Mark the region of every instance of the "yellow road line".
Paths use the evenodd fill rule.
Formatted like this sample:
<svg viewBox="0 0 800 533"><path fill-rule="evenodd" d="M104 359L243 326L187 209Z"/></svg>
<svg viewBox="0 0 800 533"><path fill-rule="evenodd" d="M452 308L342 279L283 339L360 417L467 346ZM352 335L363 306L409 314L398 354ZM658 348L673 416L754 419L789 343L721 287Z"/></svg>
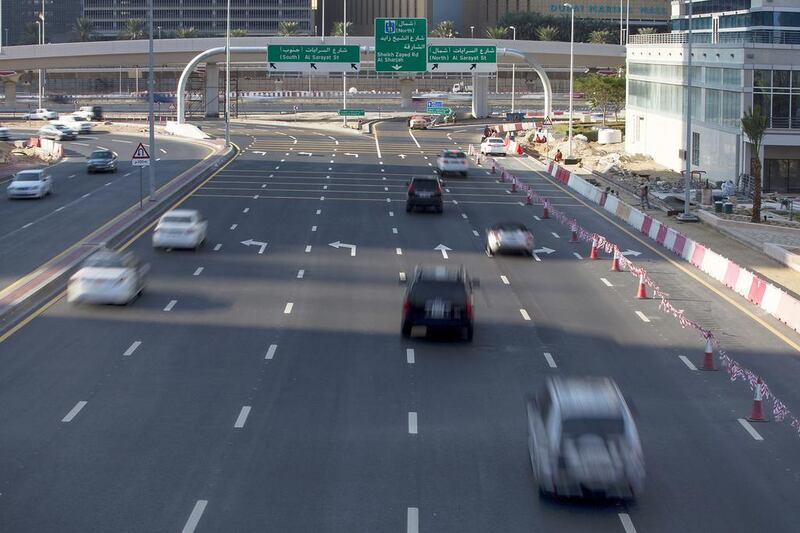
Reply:
<svg viewBox="0 0 800 533"><path fill-rule="evenodd" d="M66 290L63 290L46 303L22 320L8 331L0 336L0 343L4 342L11 336L46 311L66 294ZM230 143L237 149L237 154L220 168L213 173L205 180L188 193L174 203L169 209L174 209L185 201L223 169L236 160L241 152L238 146L233 143ZM153 227L157 223L158 219L156 219L122 245L119 250L125 250L134 242Z"/></svg>
<svg viewBox="0 0 800 533"><path fill-rule="evenodd" d="M685 273L732 305L796 351L800 353L800 345L779 331L745 307L703 279L695 273L688 269L636 234L630 231L608 216L604 212L585 202L568 188L563 186L560 182L554 181L546 171L540 171L533 168L526 161L522 160L520 162L531 170L540 174L549 181L559 187L586 207L590 209L615 226Z"/></svg>

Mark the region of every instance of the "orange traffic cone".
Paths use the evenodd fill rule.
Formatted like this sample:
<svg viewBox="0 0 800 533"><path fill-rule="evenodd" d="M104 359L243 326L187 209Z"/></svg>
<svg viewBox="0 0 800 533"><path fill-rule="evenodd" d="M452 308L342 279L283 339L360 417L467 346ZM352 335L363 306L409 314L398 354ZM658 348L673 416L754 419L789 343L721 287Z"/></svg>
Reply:
<svg viewBox="0 0 800 533"><path fill-rule="evenodd" d="M610 270L611 271L617 272L621 271L619 260L619 253L617 249L615 249L613 254L612 263Z"/></svg>
<svg viewBox="0 0 800 533"><path fill-rule="evenodd" d="M648 298L644 279L644 274L640 274L640 278L638 287L637 296L638 299L646 299Z"/></svg>
<svg viewBox="0 0 800 533"><path fill-rule="evenodd" d="M593 239L592 242L589 259L595 260L599 259L599 257L596 239Z"/></svg>
<svg viewBox="0 0 800 533"><path fill-rule="evenodd" d="M711 338L707 336L706 340L706 344L704 354L703 363L700 369L706 371L714 371L718 369L714 365L713 352L713 348Z"/></svg>
<svg viewBox="0 0 800 533"><path fill-rule="evenodd" d="M574 223L571 228L571 234L569 242L571 243L575 243L579 242L578 236L577 227Z"/></svg>
<svg viewBox="0 0 800 533"><path fill-rule="evenodd" d="M750 416L747 417L748 420L754 422L764 422L768 420L763 411L762 391L763 381L758 377L755 389L755 393Z"/></svg>
<svg viewBox="0 0 800 533"><path fill-rule="evenodd" d="M521 155L523 154L523 150L521 145L517 143L516 147L516 151L517 155Z"/></svg>
<svg viewBox="0 0 800 533"><path fill-rule="evenodd" d="M543 213L542 218L545 219L549 219L549 212L548 201L544 199L543 204Z"/></svg>

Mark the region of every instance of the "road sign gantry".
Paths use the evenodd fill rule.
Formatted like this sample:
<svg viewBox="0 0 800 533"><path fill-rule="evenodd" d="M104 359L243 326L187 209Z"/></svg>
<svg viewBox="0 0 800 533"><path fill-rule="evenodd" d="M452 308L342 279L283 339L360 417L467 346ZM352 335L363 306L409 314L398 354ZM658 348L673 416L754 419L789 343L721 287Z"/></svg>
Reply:
<svg viewBox="0 0 800 533"><path fill-rule="evenodd" d="M484 73L497 71L496 52L496 45L461 46L445 45L429 45L427 51L427 71L432 72L477 72Z"/></svg>

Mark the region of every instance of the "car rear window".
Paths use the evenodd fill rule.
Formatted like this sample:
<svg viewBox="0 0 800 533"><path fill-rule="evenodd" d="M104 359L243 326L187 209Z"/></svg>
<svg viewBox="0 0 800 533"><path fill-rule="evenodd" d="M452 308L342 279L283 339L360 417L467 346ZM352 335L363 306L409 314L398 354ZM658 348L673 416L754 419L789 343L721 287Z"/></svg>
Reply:
<svg viewBox="0 0 800 533"><path fill-rule="evenodd" d="M624 420L620 417L601 417L591 418L586 417L582 418L575 418L563 420L563 433L565 437L574 438L578 438L583 435L612 436L624 434Z"/></svg>
<svg viewBox="0 0 800 533"><path fill-rule="evenodd" d="M524 225L517 223L507 223L501 224L496 225L491 228L492 230L503 231L527 231L527 229Z"/></svg>
<svg viewBox="0 0 800 533"><path fill-rule="evenodd" d="M162 222L168 223L183 224L189 224L193 222L192 217L186 216L166 216L162 218Z"/></svg>
<svg viewBox="0 0 800 533"><path fill-rule="evenodd" d="M413 187L424 190L435 190L438 184L436 180L422 179L415 179L413 182Z"/></svg>
<svg viewBox="0 0 800 533"><path fill-rule="evenodd" d="M94 151L90 156L90 158L95 159L111 159L113 156L112 152L108 151Z"/></svg>
<svg viewBox="0 0 800 533"><path fill-rule="evenodd" d="M503 139L497 138L489 138L487 141L491 144L503 144Z"/></svg>
<svg viewBox="0 0 800 533"><path fill-rule="evenodd" d="M465 304L467 296L463 283L457 282L427 281L418 281L413 286L410 297L412 304L416 306L421 306L430 300L438 299L460 305Z"/></svg>
<svg viewBox="0 0 800 533"><path fill-rule="evenodd" d="M442 154L444 158L465 159L466 155L462 152L445 152Z"/></svg>

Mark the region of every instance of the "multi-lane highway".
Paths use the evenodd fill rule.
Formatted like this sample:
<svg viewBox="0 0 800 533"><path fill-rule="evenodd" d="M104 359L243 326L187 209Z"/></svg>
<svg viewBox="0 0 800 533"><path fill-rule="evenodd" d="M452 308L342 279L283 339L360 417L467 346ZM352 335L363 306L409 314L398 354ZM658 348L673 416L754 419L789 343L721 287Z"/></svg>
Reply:
<svg viewBox="0 0 800 533"><path fill-rule="evenodd" d="M153 251L146 232L128 246L153 268L144 296L128 307L73 306L62 298L0 344L0 531L57 531L518 532L527 531L670 532L796 531L800 441L787 424L766 423L746 429L740 422L751 406L747 387L729 382L724 372L704 373L691 369L679 356L698 362L703 347L696 336L659 311L657 301L635 300L636 282L629 274L609 272L609 261L586 261L587 250L568 242L569 230L553 220L536 220L541 208L526 206L483 168L473 168L468 179L447 178L444 214L404 212L407 178L432 173L438 151L477 142L481 126L409 133L400 121L379 124L376 137L335 132L242 125L233 129L242 154L181 203L203 212L210 222L207 243L199 252ZM549 375L613 376L634 405L647 463L647 489L637 504L591 504L540 500L528 463L524 401ZM797 353L755 319L722 299L718 288L686 273L649 245L516 159L506 164L582 223L630 250L690 316L719 333L733 357L762 374L790 407L800 408ZM419 264L463 264L481 283L475 302L476 326L474 343L400 337L401 273ZM504 219L526 222L537 237L538 258L485 256L483 228ZM436 246L448 246L447 259Z"/></svg>
<svg viewBox="0 0 800 533"><path fill-rule="evenodd" d="M139 169L131 166L130 159L139 142L147 143L147 136L140 134L122 134L96 130L90 134L80 135L76 140L63 142L65 158L48 168L54 182L54 194L42 199L9 200L5 198L5 188L10 178L0 179L0 260L0 289L8 285L58 254L138 201L140 192ZM156 188L189 168L211 153L211 149L202 145L158 137L155 153L151 155L157 165ZM86 157L97 148L108 148L119 154L118 171L114 173L86 173ZM11 129L16 138L25 138L26 134L35 134L34 130ZM143 174L144 196L148 194L149 176L146 167Z"/></svg>

